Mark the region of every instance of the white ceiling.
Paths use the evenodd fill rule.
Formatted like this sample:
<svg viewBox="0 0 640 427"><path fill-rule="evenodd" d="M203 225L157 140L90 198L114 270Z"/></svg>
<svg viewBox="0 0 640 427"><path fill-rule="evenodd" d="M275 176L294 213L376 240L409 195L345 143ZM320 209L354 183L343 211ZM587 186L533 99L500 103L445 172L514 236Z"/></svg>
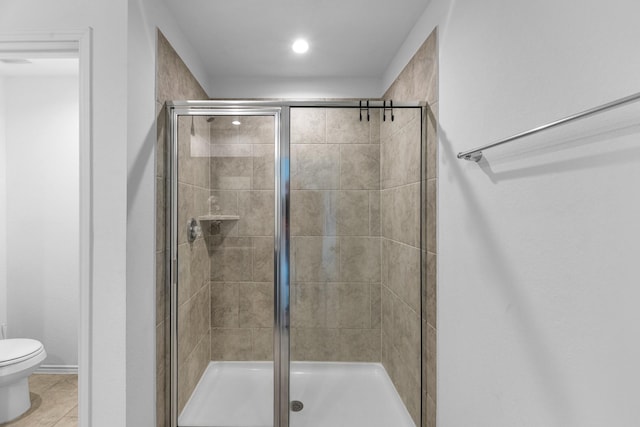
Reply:
<svg viewBox="0 0 640 427"><path fill-rule="evenodd" d="M199 55L211 80L236 78L257 79L297 78L315 79L380 78L431 0L165 0L180 27ZM291 44L298 37L305 37L311 46L306 55L292 53Z"/></svg>
<svg viewBox="0 0 640 427"><path fill-rule="evenodd" d="M79 73L79 63L77 58L28 58L29 63L6 63L1 59L26 59L24 58L11 58L5 54L0 57L0 77L33 76L77 76Z"/></svg>

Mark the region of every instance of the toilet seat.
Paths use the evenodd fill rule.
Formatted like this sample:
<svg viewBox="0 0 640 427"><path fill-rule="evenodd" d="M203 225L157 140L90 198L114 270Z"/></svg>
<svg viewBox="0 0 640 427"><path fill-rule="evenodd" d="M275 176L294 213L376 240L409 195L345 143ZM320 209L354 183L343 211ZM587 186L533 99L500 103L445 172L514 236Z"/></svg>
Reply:
<svg viewBox="0 0 640 427"><path fill-rule="evenodd" d="M8 339L4 340L0 340L0 368L19 363L30 359L36 357L44 351L44 347L39 341L31 339Z"/></svg>
<svg viewBox="0 0 640 427"><path fill-rule="evenodd" d="M28 380L29 376L35 372L47 356L45 349L39 341L31 339L8 339L0 341L0 425L18 417L28 410L31 405Z"/></svg>

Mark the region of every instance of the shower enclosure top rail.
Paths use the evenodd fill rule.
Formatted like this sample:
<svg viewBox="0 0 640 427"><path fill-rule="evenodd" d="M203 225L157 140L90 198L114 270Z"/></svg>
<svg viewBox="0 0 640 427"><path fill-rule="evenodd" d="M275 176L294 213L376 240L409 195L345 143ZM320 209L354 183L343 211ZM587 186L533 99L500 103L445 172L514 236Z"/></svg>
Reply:
<svg viewBox="0 0 640 427"><path fill-rule="evenodd" d="M463 152L457 153L457 158L475 162L479 162L483 156L482 151L508 143L521 138L535 134L548 129L552 128L574 121L630 103L640 100L640 92L613 101L552 122L514 135L496 142Z"/></svg>
<svg viewBox="0 0 640 427"><path fill-rule="evenodd" d="M237 108L240 112L247 108L256 107L308 107L312 108L317 107L321 108L340 107L358 108L360 100L356 99L352 100L335 100L337 101L318 99L275 100L241 100L198 100L168 101L166 106L177 108L205 108L218 107ZM409 101L399 103L393 102L393 108L412 108L424 106L424 102L414 101ZM388 102L385 106L385 100L381 99L369 100L369 108L389 108Z"/></svg>

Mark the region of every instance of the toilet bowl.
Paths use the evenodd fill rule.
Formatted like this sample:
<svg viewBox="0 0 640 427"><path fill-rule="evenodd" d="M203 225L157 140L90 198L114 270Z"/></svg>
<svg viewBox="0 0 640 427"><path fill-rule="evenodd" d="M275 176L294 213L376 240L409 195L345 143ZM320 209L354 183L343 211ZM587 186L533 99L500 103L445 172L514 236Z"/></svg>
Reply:
<svg viewBox="0 0 640 427"><path fill-rule="evenodd" d="M43 346L39 341L31 339L6 339L0 341L0 424L17 418L29 409L31 405L29 393L28 377L34 372L46 357L46 353Z"/></svg>

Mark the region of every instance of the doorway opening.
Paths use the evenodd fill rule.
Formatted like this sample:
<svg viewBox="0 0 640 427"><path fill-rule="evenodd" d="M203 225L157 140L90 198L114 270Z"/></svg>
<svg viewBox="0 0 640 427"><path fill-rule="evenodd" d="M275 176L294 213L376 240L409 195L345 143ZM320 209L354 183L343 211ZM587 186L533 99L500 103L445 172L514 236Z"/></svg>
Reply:
<svg viewBox="0 0 640 427"><path fill-rule="evenodd" d="M0 331L3 347L18 355L21 363L36 353L38 361L25 370L26 406L17 409L3 404L8 425L30 423L32 419L45 417L51 421L87 425L89 420L90 358L90 301L91 287L90 264L90 184L91 151L90 124L90 31L60 33L5 35L0 37L0 194ZM39 345L38 351L22 357L18 346ZM22 385L13 386L9 394L13 398Z"/></svg>

